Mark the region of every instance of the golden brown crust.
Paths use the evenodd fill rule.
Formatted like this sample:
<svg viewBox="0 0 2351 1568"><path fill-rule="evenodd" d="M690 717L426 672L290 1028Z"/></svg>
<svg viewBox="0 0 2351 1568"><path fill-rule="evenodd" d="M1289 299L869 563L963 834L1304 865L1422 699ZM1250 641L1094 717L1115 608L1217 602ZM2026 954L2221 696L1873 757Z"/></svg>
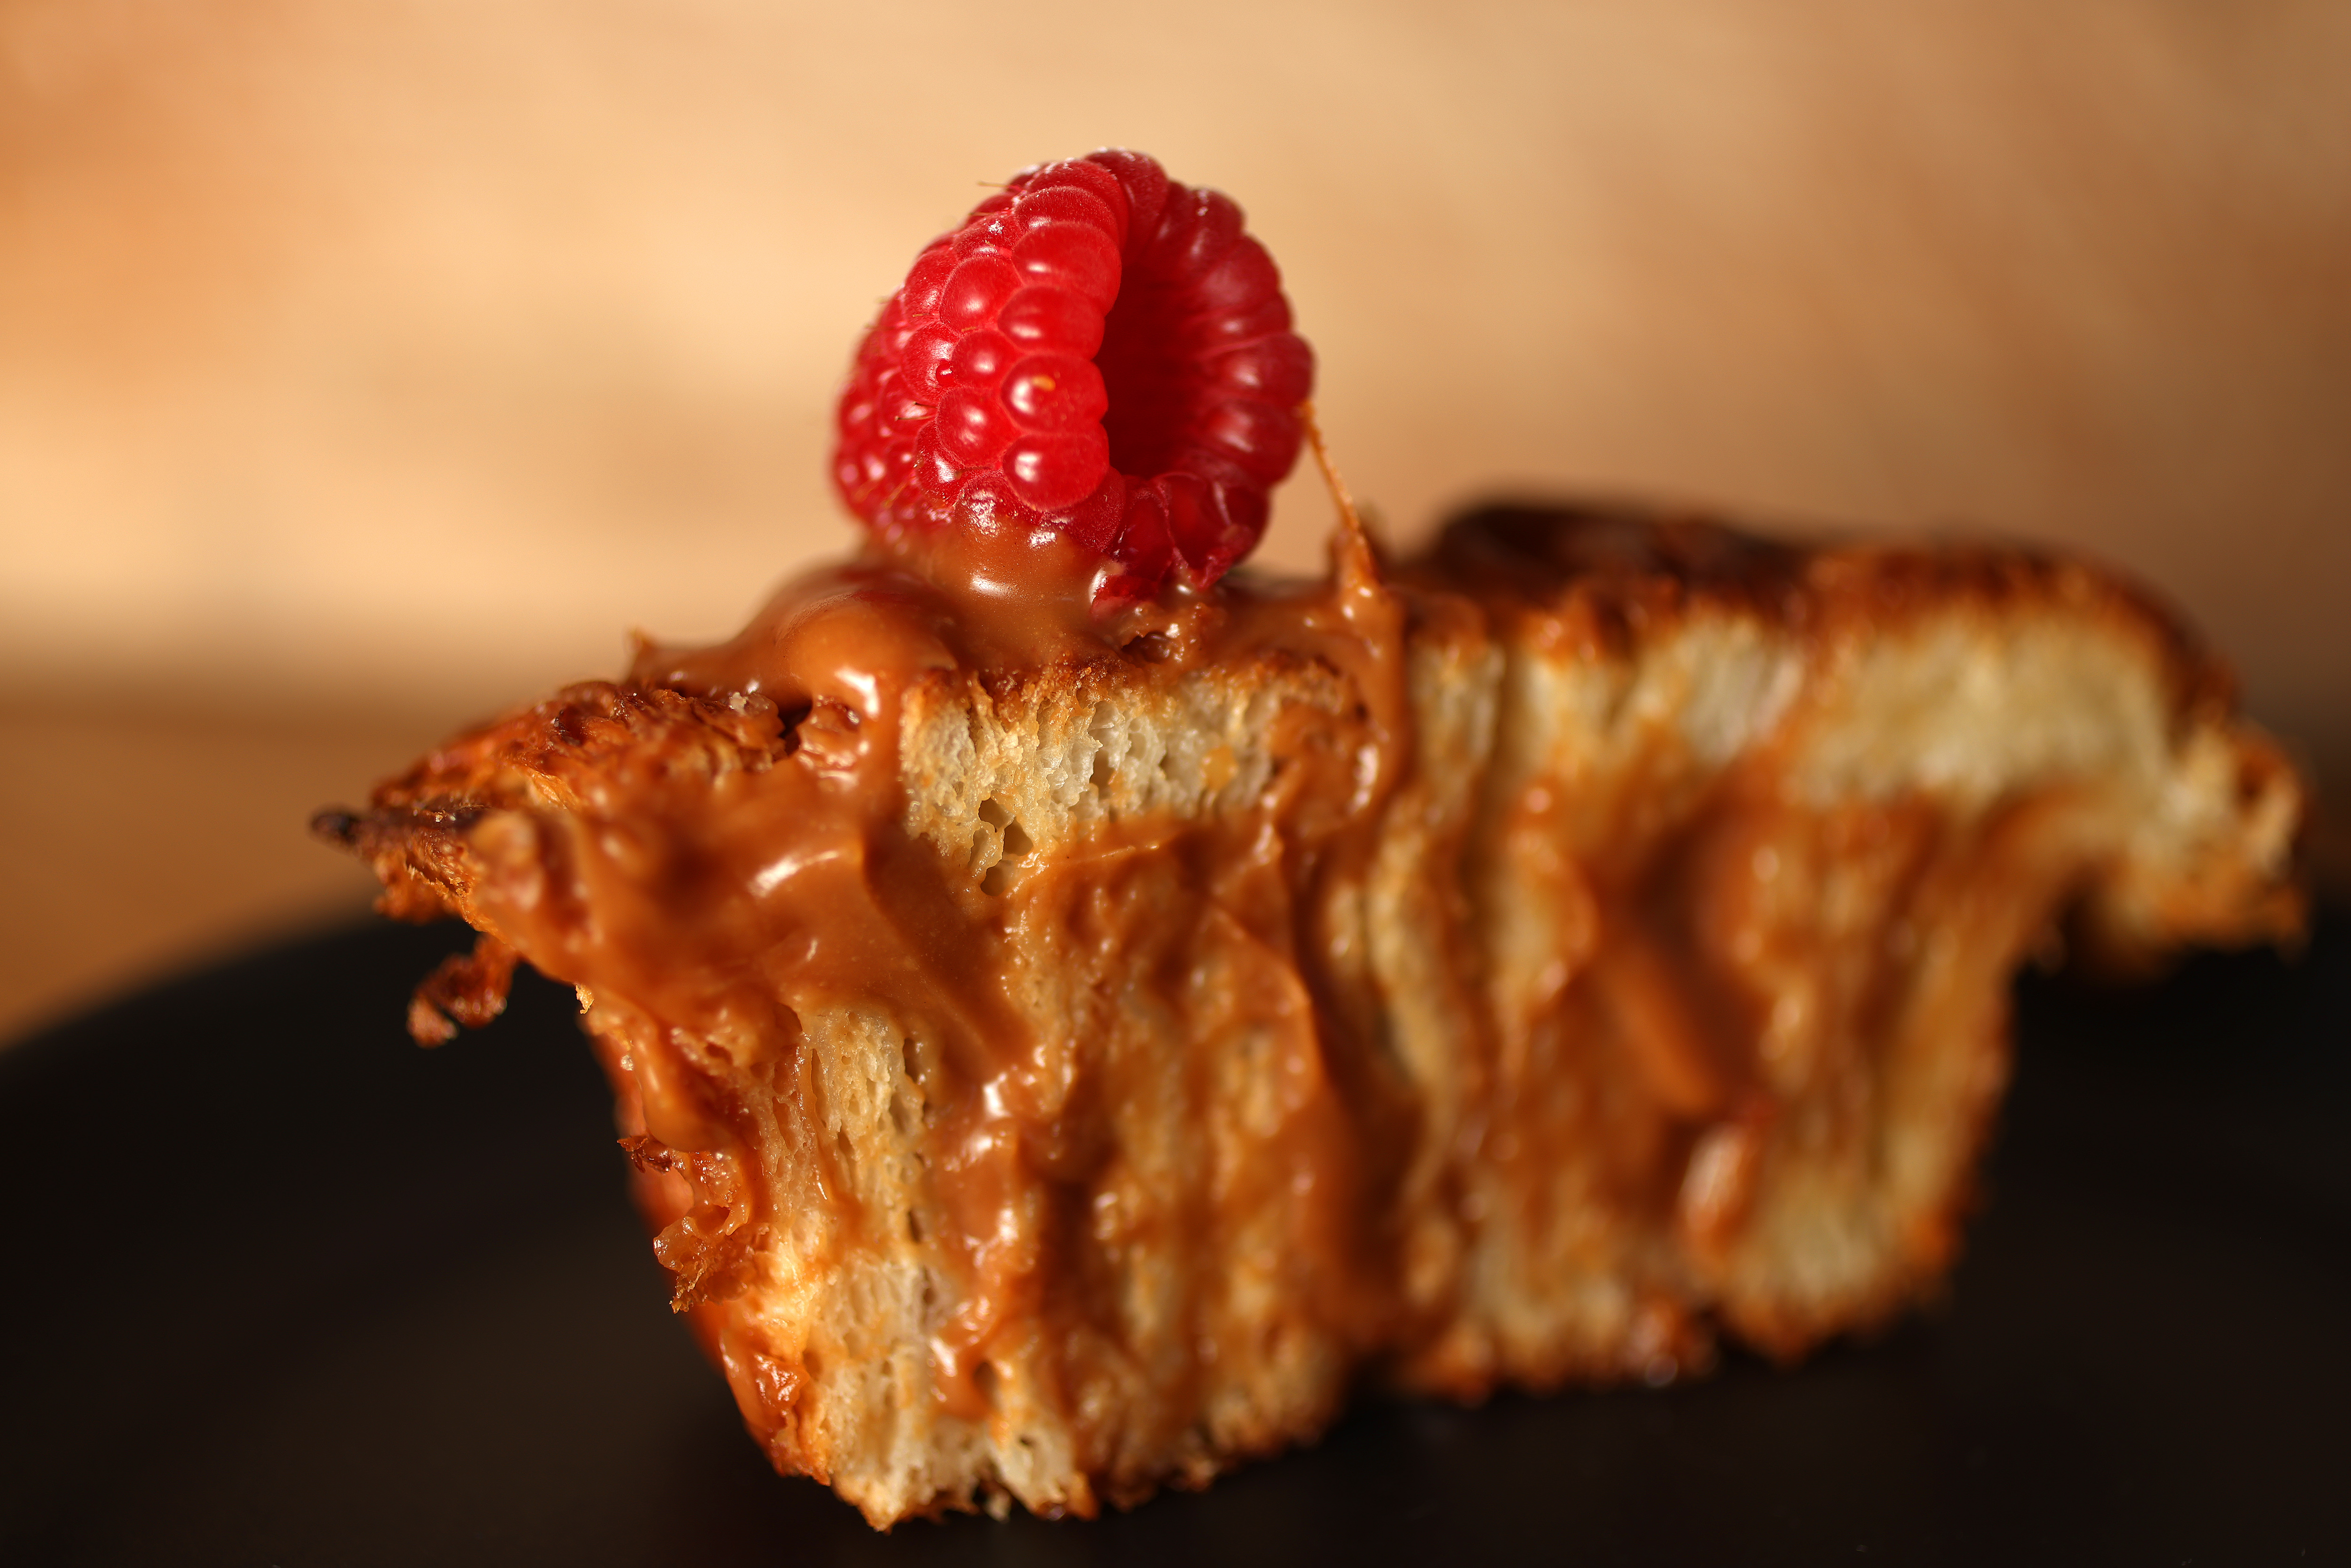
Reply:
<svg viewBox="0 0 2351 1568"><path fill-rule="evenodd" d="M1437 584L1468 595L1500 617L1576 641L1594 655L1615 655L1679 622L1710 616L1751 614L1800 635L1855 637L1896 631L1919 616L1969 604L1989 612L2025 612L2051 607L2101 621L2120 633L2147 639L2157 653L2179 714L2225 715L2238 701L2237 679L2173 606L2115 569L2020 544L1979 539L1857 541L1808 548L1749 533L1700 512L1613 503L1604 506L1506 499L1475 505L1452 518L1406 571L1406 580Z"/></svg>
<svg viewBox="0 0 2351 1568"><path fill-rule="evenodd" d="M586 681L456 737L373 791L369 810L330 809L313 817L313 833L365 859L385 886L377 909L390 917L418 922L455 916L484 927L486 920L471 900L483 869L470 836L486 815L503 809L574 811L624 776L690 772L711 778L730 770L761 770L789 755L798 744L794 727L766 699L748 700L739 708L675 692Z"/></svg>

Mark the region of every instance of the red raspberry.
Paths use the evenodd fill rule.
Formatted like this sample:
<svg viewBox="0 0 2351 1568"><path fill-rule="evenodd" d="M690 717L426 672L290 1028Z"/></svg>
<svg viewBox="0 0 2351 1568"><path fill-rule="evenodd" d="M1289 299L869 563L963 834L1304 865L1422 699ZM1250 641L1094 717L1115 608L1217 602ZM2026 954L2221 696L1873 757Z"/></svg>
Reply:
<svg viewBox="0 0 2351 1568"><path fill-rule="evenodd" d="M1107 599L1144 599L1176 573L1205 588L1254 548L1267 523L1269 490L1292 468L1301 440L1298 407L1312 390L1312 351L1293 331L1276 267L1228 197L1171 182L1153 158L1114 149L1029 170L979 204L959 228L925 247L864 339L839 405L835 477L852 509L886 538L982 515L1053 528L1120 565L1099 591Z"/></svg>

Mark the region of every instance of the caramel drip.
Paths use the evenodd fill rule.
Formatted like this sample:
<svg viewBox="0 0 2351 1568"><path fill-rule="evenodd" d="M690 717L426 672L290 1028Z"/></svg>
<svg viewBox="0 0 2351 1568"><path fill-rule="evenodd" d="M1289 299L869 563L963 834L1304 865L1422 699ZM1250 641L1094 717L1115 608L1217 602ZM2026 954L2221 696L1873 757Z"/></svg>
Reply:
<svg viewBox="0 0 2351 1568"><path fill-rule="evenodd" d="M1380 1217L1410 1142L1409 1097L1376 1050L1376 1000L1351 977L1329 915L1334 886L1362 880L1378 845L1380 814L1411 765L1403 666L1406 612L1350 510L1326 584L1247 584L1097 614L1092 560L1045 531L936 535L789 583L736 639L707 648L643 647L627 679L637 693L674 692L738 716L754 764L716 772L636 752L597 774L560 816L494 812L471 832L486 873L474 894L479 915L543 969L582 987L638 1138L632 1144L685 1306L726 1298L723 1264L764 1227L828 1214L846 1249L862 1222L836 1178L798 1019L831 1009L878 1010L924 1048L925 1155L962 1292L931 1341L938 1388L947 1410L975 1419L987 1410L979 1375L997 1340L1058 1312L1068 1321L1065 1385L1103 1373L1082 1347L1118 1337L1099 1301L1045 1302L1041 1283L1091 1246L1079 1216L1052 1217L1092 1176L1070 1083L1087 1076L1087 1105L1128 1101L1149 1053L1105 1048L1078 1074L1070 1040L1042 1037L1009 987L1021 981L1011 929L1096 927L1096 959L1128 954L1155 928L1186 934L1159 972L1156 1004L1197 1040L1263 1039L1289 1090L1275 1128L1232 1164L1221 1201L1154 1214L1212 1277L1229 1214L1290 1212L1295 1282L1317 1318L1361 1352L1390 1331L1395 1271ZM901 743L906 697L925 683L1102 662L1151 684L1269 653L1335 670L1356 706L1352 714L1285 714L1272 747L1286 764L1259 800L1213 821L1106 833L1004 898L980 896L964 868L908 831ZM1103 920L1123 882L1153 894ZM1215 1086L1195 1082L1179 1097L1205 1106ZM779 1175L775 1186L743 1178L746 1164ZM797 1197L779 1176L810 1173ZM1204 968L1227 983L1202 992Z"/></svg>

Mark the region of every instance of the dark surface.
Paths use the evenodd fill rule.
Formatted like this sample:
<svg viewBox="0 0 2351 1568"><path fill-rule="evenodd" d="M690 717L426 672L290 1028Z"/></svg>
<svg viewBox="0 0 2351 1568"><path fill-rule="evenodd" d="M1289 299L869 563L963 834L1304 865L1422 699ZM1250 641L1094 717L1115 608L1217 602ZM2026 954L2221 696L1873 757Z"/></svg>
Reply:
<svg viewBox="0 0 2351 1568"><path fill-rule="evenodd" d="M462 934L374 926L282 949L152 991L0 1054L0 1124L9 1149L0 1560L167 1563L1443 1562L1500 1557L1601 1563L2346 1562L2351 1548L2351 929L2334 919L2299 966L2262 956L2197 961L2158 988L2122 994L2028 982L2022 994L2022 1063L1980 1218L1947 1301L1873 1343L1834 1348L1792 1374L1734 1357L1713 1380L1672 1390L1502 1398L1481 1409L1366 1405L1321 1445L1095 1524L964 1520L878 1535L822 1489L770 1475L681 1328L626 1199L606 1097L560 989L526 977L507 1019L436 1052L412 1047L401 1029L407 990Z"/></svg>

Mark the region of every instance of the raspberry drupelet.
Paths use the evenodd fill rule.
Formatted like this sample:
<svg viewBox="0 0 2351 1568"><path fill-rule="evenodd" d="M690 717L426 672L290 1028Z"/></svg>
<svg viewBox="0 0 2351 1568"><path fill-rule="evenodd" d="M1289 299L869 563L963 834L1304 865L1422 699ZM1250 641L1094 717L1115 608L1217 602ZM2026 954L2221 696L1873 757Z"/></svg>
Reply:
<svg viewBox="0 0 2351 1568"><path fill-rule="evenodd" d="M1267 524L1270 490L1292 468L1302 440L1299 407L1312 391L1312 351L1295 332L1276 266L1228 197L1173 182L1151 157L1113 149L1025 171L922 253L864 339L839 405L835 478L852 510L885 539L981 517L1051 528L1115 564L1100 580L1096 602L1148 599L1172 578L1204 590L1255 547Z"/></svg>

